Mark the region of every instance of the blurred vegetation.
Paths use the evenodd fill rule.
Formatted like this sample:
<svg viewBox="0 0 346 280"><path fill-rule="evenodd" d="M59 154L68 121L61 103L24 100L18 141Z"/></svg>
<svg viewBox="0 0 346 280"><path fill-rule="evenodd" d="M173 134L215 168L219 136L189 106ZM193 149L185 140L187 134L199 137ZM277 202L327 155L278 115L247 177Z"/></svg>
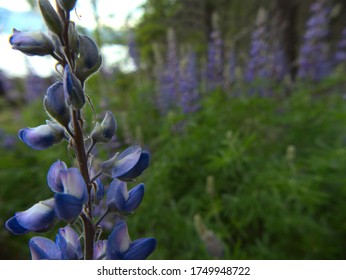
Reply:
<svg viewBox="0 0 346 280"><path fill-rule="evenodd" d="M198 5L219 11L221 16L221 28L228 31L229 37L249 25L249 31L259 5L266 5L270 8L275 1L206 1L170 1L148 0L143 19L134 30L137 36L141 54L147 68L126 74L118 70L111 73L102 72L88 80L86 87L97 113L111 109L118 121L117 149L105 150L97 146L101 159L106 160L109 153L117 152L132 144L140 144L152 154L151 167L138 179L146 184L145 198L136 213L128 218L130 236L134 239L146 236L155 236L159 243L150 259L346 259L346 101L346 70L341 68L328 77L318 82L282 83L273 87L270 98L247 95L253 85L237 84L226 91L219 88L202 95L201 108L192 114L184 114L178 110L170 110L167 115L160 115L156 106L155 85L153 81L150 63L154 61L152 43L165 44L167 28L174 25L180 42L196 44L201 52L205 51L209 32L208 17L200 19L200 32L196 32L197 26L180 19L192 9L198 14ZM0 164L0 221L1 225L17 211L25 210L36 202L52 196L46 182L46 175L50 166L57 158L73 164L64 143L43 151L33 151L17 140L10 146L0 146L1 159ZM0 125L5 134L15 136L20 128L39 125L47 119L40 99L29 103L9 101L0 95ZM30 259L27 243L34 234L14 237L2 227L0 231L0 259ZM300 23L304 17L303 7L313 1L291 1L300 7ZM98 118L89 106L84 117L90 120ZM54 239L59 224L52 231L40 235ZM24 88L16 81L16 90L23 94ZM335 21L341 30L342 20L338 17ZM246 40L240 43L246 45Z"/></svg>
<svg viewBox="0 0 346 280"><path fill-rule="evenodd" d="M346 257L344 250L346 237L345 219L346 179L345 173L346 159L346 105L342 91L345 85L344 72L316 84L297 85L289 96L284 95L281 88L276 89L275 98L245 97L229 98L219 90L203 99L202 109L188 117L173 111L164 118L159 117L153 104L149 84L142 83L140 89L134 86L134 77L130 75L120 76L115 84L106 84L113 89L107 93L111 101L107 106L118 116L119 129L118 134L120 143L126 147L126 142L141 143L152 153L152 165L141 179L145 182L147 189L144 201L136 214L128 218L129 230L133 238L152 235L158 239L158 247L152 259L206 259L215 257L207 250L210 242L221 242L223 253L217 257L230 259L342 259ZM0 177L2 182L0 215L2 224L16 211L27 209L36 201L50 197L50 191L46 185L46 174L51 164L58 158L70 162L63 144L44 151L32 151L19 141L13 149L1 149ZM42 122L45 118L40 100L21 109L22 117L13 124L14 107L2 106L1 123L10 134L27 125L33 126ZM0 234L1 258L28 258L27 242L32 235L17 237L1 229ZM213 233L210 239L198 234L201 226L195 223L196 216L200 217L206 228ZM97 99L99 76L89 82L90 96ZM48 235L53 238L55 234L53 229Z"/></svg>

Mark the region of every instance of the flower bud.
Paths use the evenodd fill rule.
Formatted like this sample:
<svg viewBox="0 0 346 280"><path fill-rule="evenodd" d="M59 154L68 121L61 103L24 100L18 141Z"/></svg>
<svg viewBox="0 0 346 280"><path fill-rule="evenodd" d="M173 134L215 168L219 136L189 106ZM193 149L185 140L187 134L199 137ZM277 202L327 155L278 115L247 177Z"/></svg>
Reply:
<svg viewBox="0 0 346 280"><path fill-rule="evenodd" d="M57 0L58 3L60 7L64 9L65 11L69 12L75 7L77 0Z"/></svg>
<svg viewBox="0 0 346 280"><path fill-rule="evenodd" d="M63 83L61 82L56 82L56 83L49 87L47 91L46 95L44 98L44 106L48 114L54 119L58 122L65 127L68 127L68 125L70 121L70 111L67 105L66 105L64 92Z"/></svg>
<svg viewBox="0 0 346 280"><path fill-rule="evenodd" d="M67 64L64 71L64 75L63 84L65 97L67 101L68 104L74 109L78 110L82 108L83 107L85 103L85 99L84 92L82 86L80 82L77 78L70 70L69 66Z"/></svg>
<svg viewBox="0 0 346 280"><path fill-rule="evenodd" d="M113 114L109 111L107 111L105 116L101 124L97 122L93 131L91 134L91 138L92 138L94 142L100 142L107 143L111 140L114 135L117 125L116 121Z"/></svg>
<svg viewBox="0 0 346 280"><path fill-rule="evenodd" d="M13 28L13 35L10 37L9 41L13 49L18 50L22 52L27 55L33 56L34 55L42 56L50 54L54 52L54 46L52 40L48 36L41 32L22 32Z"/></svg>
<svg viewBox="0 0 346 280"><path fill-rule="evenodd" d="M76 75L81 81L85 81L88 77L97 71L101 65L102 61L102 58L100 54L97 46L93 40L87 36L79 36L79 40L80 44L79 47L80 52L79 55L79 59L77 60L77 64Z"/></svg>
<svg viewBox="0 0 346 280"><path fill-rule="evenodd" d="M79 51L79 37L78 32L76 29L75 23L71 21L70 21L68 29L68 37L70 53L71 55L75 55L77 58Z"/></svg>
<svg viewBox="0 0 346 280"><path fill-rule="evenodd" d="M63 29L63 23L58 14L53 7L49 1L50 0L38 0L41 13L46 23L48 28L54 33L60 37L62 35Z"/></svg>

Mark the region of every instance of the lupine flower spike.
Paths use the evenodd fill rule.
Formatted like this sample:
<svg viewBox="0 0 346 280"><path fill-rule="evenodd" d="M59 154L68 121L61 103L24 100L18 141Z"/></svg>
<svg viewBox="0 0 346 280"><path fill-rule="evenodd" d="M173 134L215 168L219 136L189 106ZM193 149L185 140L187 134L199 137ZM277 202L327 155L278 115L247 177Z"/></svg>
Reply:
<svg viewBox="0 0 346 280"><path fill-rule="evenodd" d="M125 218L138 210L143 200L145 189L143 183L137 183L134 187L128 186L150 166L150 154L138 146L128 147L121 152L115 152L111 158L99 159L98 162L104 162L99 166L93 166L93 158L92 151L95 145L110 143L116 132L117 122L112 112L108 111L103 114L104 118L89 126L84 124L83 109L88 105L85 93L85 81L100 68L102 60L97 44L89 37L79 33L69 15L76 5L77 0L56 0L55 8L49 0L38 0L40 11L49 32L24 32L14 29L9 41L13 49L30 56L52 56L57 62L60 77L58 81L49 86L43 99L43 103L48 119L43 125L20 129L18 135L20 140L34 150L43 150L65 142L75 158L71 163L56 160L49 169L47 176L47 184L52 193L51 197L36 203L26 210L17 212L5 222L5 228L15 235L22 235L30 232L41 233L51 230L58 222L68 224L58 230L55 241L39 236L32 237L28 243L32 259L37 260L45 259L52 260L107 259L146 259L156 248L156 240L150 237L130 240ZM109 235L102 228L102 221L109 214L115 214L118 218ZM108 178L111 182L108 188L105 188L102 181ZM73 227L77 224L83 224L83 229ZM91 127L89 132L85 127ZM101 213L96 218L95 213ZM79 219L83 223L76 223Z"/></svg>

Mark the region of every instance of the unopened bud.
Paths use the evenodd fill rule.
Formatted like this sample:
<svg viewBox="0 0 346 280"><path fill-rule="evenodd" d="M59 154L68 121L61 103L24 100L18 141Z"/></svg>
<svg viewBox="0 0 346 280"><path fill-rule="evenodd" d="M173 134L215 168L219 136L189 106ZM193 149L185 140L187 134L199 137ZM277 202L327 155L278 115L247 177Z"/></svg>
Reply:
<svg viewBox="0 0 346 280"><path fill-rule="evenodd" d="M54 33L60 37L62 35L63 27L63 23L58 14L53 7L49 1L50 0L38 0L41 13L46 23L48 28Z"/></svg>
<svg viewBox="0 0 346 280"><path fill-rule="evenodd" d="M75 7L77 0L57 0L58 3L60 7L64 9L65 11L69 12Z"/></svg>
<svg viewBox="0 0 346 280"><path fill-rule="evenodd" d="M64 75L63 84L65 97L67 101L67 102L72 108L77 110L81 109L84 105L85 103L85 99L84 92L82 86L80 82L77 78L70 70L69 66L67 64L64 70Z"/></svg>
<svg viewBox="0 0 346 280"><path fill-rule="evenodd" d="M50 54L54 52L54 46L52 40L48 36L41 32L22 32L13 28L13 34L10 38L9 41L12 46L12 48L20 51L27 55L35 55L42 56Z"/></svg>
<svg viewBox="0 0 346 280"><path fill-rule="evenodd" d="M107 111L105 116L101 124L97 122L91 136L94 142L101 142L106 143L110 141L114 135L117 125L116 121L113 114L109 111Z"/></svg>
<svg viewBox="0 0 346 280"><path fill-rule="evenodd" d="M97 46L93 40L87 36L79 36L79 57L77 61L76 75L81 81L85 81L88 77L97 71L101 65L102 61L102 58L100 54Z"/></svg>
<svg viewBox="0 0 346 280"><path fill-rule="evenodd" d="M78 33L76 29L75 23L71 21L69 24L68 34L68 38L69 42L70 53L75 55L77 56L79 52L79 37Z"/></svg>
<svg viewBox="0 0 346 280"><path fill-rule="evenodd" d="M58 122L64 126L64 127L68 127L68 125L70 121L70 111L66 104L65 99L64 91L62 82L56 82L56 83L49 87L47 91L46 95L44 98L44 106L48 114Z"/></svg>

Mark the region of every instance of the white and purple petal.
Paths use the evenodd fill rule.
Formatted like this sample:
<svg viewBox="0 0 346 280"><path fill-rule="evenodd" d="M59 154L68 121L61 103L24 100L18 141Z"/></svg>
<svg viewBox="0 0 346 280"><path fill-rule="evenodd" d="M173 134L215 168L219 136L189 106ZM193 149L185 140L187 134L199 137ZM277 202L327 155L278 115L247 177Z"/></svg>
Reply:
<svg viewBox="0 0 346 280"><path fill-rule="evenodd" d="M64 190L62 182L60 176L60 171L63 170L67 170L67 168L66 164L62 161L59 160L54 163L53 163L48 172L47 177L48 186L50 187L53 192L63 192Z"/></svg>
<svg viewBox="0 0 346 280"><path fill-rule="evenodd" d="M94 245L94 252L93 259L96 260L100 260L105 259L106 256L107 240L98 240Z"/></svg>
<svg viewBox="0 0 346 280"><path fill-rule="evenodd" d="M18 137L26 144L30 147L37 150L42 150L47 148L55 144L60 142L63 139L64 135L64 131L61 127L61 129L58 134L57 131L53 131L50 127L50 126L46 124L47 125L41 125L37 127L31 128L25 128L20 130L18 134Z"/></svg>
<svg viewBox="0 0 346 280"><path fill-rule="evenodd" d="M48 199L50 200L42 201L34 205L30 208L25 211L21 212L17 212L14 217L16 221L19 226L30 231L43 232L49 230L53 225L55 221L55 216L53 199ZM16 224L12 220L12 225Z"/></svg>
<svg viewBox="0 0 346 280"><path fill-rule="evenodd" d="M59 230L56 239L56 243L60 249L61 253L62 259L69 260L78 260L82 258L83 254L78 234L69 226L65 226L67 227L61 228Z"/></svg>
<svg viewBox="0 0 346 280"><path fill-rule="evenodd" d="M115 227L109 236L107 243L106 254L108 260L110 260L123 259L123 255L128 249L130 245L130 239L128 233L127 225L126 225L125 221L121 220L115 225Z"/></svg>
<svg viewBox="0 0 346 280"><path fill-rule="evenodd" d="M70 169L60 171L60 176L64 191L64 193L68 194L73 196L79 200L83 203L87 202L88 196L87 187L84 179L79 170L80 169L74 168L68 168Z"/></svg>
<svg viewBox="0 0 346 280"><path fill-rule="evenodd" d="M31 254L32 259L35 260L57 260L61 259L61 253L57 245L51 240L47 238L41 237L33 237L29 242L29 246Z"/></svg>

